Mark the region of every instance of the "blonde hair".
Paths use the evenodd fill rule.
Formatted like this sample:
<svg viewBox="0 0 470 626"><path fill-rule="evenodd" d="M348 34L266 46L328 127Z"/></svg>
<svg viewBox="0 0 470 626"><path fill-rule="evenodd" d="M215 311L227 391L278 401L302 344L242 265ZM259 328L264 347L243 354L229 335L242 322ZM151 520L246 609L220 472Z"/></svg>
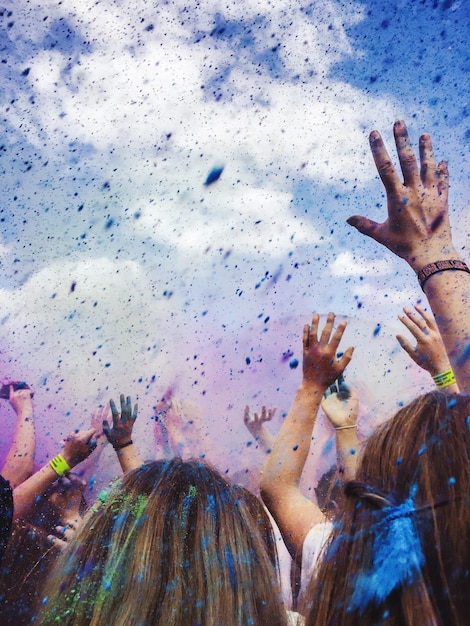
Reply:
<svg viewBox="0 0 470 626"><path fill-rule="evenodd" d="M462 626L470 622L470 532L470 480L469 461L470 439L470 396L448 395L435 391L419 398L398 412L392 419L378 427L366 444L357 472L357 480L347 485L345 502L319 567L310 584L306 605L306 626L364 626L383 622L390 626ZM379 561L382 573L389 573L384 577L376 576Z"/></svg>
<svg viewBox="0 0 470 626"><path fill-rule="evenodd" d="M88 514L81 529L63 554L43 593L43 605L38 624L86 625L99 626L106 624L120 625L185 626L189 624L214 625L223 624L284 625L286 621L285 611L281 603L276 575L250 513L240 499L236 500L231 487L217 471L198 461L185 462L176 457L170 461L151 462L126 475L109 495L101 508Z"/></svg>

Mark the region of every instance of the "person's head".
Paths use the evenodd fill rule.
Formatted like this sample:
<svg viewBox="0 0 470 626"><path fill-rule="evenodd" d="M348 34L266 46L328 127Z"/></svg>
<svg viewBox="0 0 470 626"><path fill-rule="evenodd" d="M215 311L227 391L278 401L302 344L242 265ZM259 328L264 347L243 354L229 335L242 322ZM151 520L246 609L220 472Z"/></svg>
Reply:
<svg viewBox="0 0 470 626"><path fill-rule="evenodd" d="M56 525L66 524L68 519L75 519L83 517L88 508L84 495L86 484L79 476L71 472L66 476L60 477L57 481L52 484L41 497L36 499L35 505L33 509L28 515L28 521L34 525L44 529L50 533L54 533Z"/></svg>
<svg viewBox="0 0 470 626"><path fill-rule="evenodd" d="M320 509L327 518L332 518L337 514L339 506L343 498L343 486L338 477L338 469L336 465L332 465L321 477L317 485L314 489L316 495L317 503Z"/></svg>
<svg viewBox="0 0 470 626"><path fill-rule="evenodd" d="M42 596L49 598L43 607L39 623L88 624L170 625L203 624L285 624L285 613L279 599L276 575L260 535L246 506L220 474L200 461L183 462L179 457L168 461L151 462L126 475L110 493L101 507L90 512L58 564L57 569Z"/></svg>
<svg viewBox="0 0 470 626"><path fill-rule="evenodd" d="M394 626L398 624L468 624L470 581L469 573L470 553L470 479L469 462L470 440L470 397L465 395L451 396L436 391L421 397L402 409L390 420L378 427L369 439L360 458L355 481L347 485L345 502L328 547L307 595L308 616L307 625L317 624L362 625L383 622Z"/></svg>

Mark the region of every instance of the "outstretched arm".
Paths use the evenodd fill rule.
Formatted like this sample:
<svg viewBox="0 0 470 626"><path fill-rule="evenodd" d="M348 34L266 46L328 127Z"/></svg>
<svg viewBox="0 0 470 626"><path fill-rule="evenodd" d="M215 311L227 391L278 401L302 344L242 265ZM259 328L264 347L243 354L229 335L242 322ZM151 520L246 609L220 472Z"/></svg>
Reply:
<svg viewBox="0 0 470 626"><path fill-rule="evenodd" d="M417 341L415 348L403 335L397 335L397 339L404 350L417 365L431 374L437 387L449 393L458 393L459 389L455 381L448 356L436 323L432 315L417 304L416 307L417 314L410 309L404 308L404 314L398 316L400 320Z"/></svg>
<svg viewBox="0 0 470 626"><path fill-rule="evenodd" d="M300 490L300 479L309 451L313 429L324 392L344 370L352 357L353 348L348 348L339 360L336 360L336 353L347 323L342 321L333 332L335 316L329 312L324 329L318 338L319 314L314 314L311 325L305 325L303 336L303 378L291 408L274 443L272 451L267 460L260 485L262 498L278 525L286 545L293 558L300 558L303 541L309 530L317 523L325 519L318 506L303 496Z"/></svg>
<svg viewBox="0 0 470 626"><path fill-rule="evenodd" d="M139 467L144 463L132 440L132 433L138 410L137 403L132 410L131 398L122 394L120 396L121 414L117 409L116 405L111 398L110 403L113 424L111 428L107 420L103 420L103 432L113 447L118 457L123 473L126 473Z"/></svg>
<svg viewBox="0 0 470 626"><path fill-rule="evenodd" d="M24 482L13 490L14 504L14 515L15 519L20 518L27 514L33 505L37 497L42 495L52 483L89 456L96 447L96 443L94 439L95 429L86 430L72 433L65 439L63 451Z"/></svg>
<svg viewBox="0 0 470 626"><path fill-rule="evenodd" d="M16 414L16 424L14 437L5 461L2 474L9 481L12 488L13 489L30 477L33 472L34 457L35 449L35 430L33 418L33 405L32 400L33 392L27 387L22 387L15 390L16 383L10 384L9 401Z"/></svg>
<svg viewBox="0 0 470 626"><path fill-rule="evenodd" d="M431 140L427 134L421 136L419 142L420 168L411 146L405 122L399 120L394 126L395 141L403 178L403 182L393 165L379 133L374 130L369 137L374 160L387 194L388 218L380 224L361 216L349 217L348 222L362 233L374 239L405 260L416 273L430 304L452 365L461 391L470 391L470 318L467 311L470 294L470 274L453 244L448 213L448 171L446 162L435 162Z"/></svg>
<svg viewBox="0 0 470 626"><path fill-rule="evenodd" d="M335 434L338 474L341 481L353 480L355 476L358 452L360 444L357 434L357 422L359 403L358 397L344 381L341 375L338 380L326 390L321 403L322 409L335 430Z"/></svg>

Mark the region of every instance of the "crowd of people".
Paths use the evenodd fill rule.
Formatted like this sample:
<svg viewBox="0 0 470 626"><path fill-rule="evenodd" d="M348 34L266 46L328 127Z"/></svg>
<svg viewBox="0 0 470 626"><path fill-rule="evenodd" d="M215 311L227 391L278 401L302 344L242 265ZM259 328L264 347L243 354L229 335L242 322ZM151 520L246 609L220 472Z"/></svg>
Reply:
<svg viewBox="0 0 470 626"><path fill-rule="evenodd" d="M33 468L35 445L32 391L26 384L10 383L5 392L17 416L14 438L0 476L0 623L77 626L258 626L295 624L309 626L464 626L470 622L470 322L465 310L470 294L470 271L453 244L448 214L448 174L446 162L436 163L429 134L419 138L419 165L403 121L393 127L401 174L395 169L378 131L370 133L370 148L387 195L388 215L381 225L359 215L349 218L348 223L401 258L413 269L430 306L407 307L398 317L414 338L414 343L399 334L398 341L411 358L431 375L437 389L417 398L381 424L364 442L357 435L359 399L342 377L355 349L341 345L346 324L330 312L323 324L317 313L303 329L302 381L276 438L265 428L276 410L265 406L253 414L247 406L243 421L266 455L257 496L199 458L185 458L177 409L161 411L155 427L160 446L160 459L143 460L132 434L139 408L126 395L97 411L90 429L69 434L60 452L35 473ZM303 495L300 485L320 407L334 428L337 462L319 481L314 500ZM94 463L108 441L115 450L122 472L90 505L84 500L83 464Z"/></svg>

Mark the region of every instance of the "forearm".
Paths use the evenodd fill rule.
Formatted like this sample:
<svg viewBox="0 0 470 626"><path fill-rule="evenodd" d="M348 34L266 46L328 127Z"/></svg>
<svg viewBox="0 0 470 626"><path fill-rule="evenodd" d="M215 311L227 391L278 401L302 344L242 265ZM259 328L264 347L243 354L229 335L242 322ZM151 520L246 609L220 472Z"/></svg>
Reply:
<svg viewBox="0 0 470 626"><path fill-rule="evenodd" d="M303 470L310 448L312 434L324 389L314 385L302 383L297 392L292 406L273 444L271 452L268 456L262 475L261 484L261 490L264 498L270 499L283 491L286 486L298 488Z"/></svg>
<svg viewBox="0 0 470 626"><path fill-rule="evenodd" d="M14 438L6 458L5 464L2 471L3 476L9 481L13 489L30 477L33 471L35 444L35 431L32 411L25 410L17 415L17 419Z"/></svg>
<svg viewBox="0 0 470 626"><path fill-rule="evenodd" d="M262 451L268 454L271 454L275 443L275 438L268 430L263 424L258 433L255 437L255 439L259 446Z"/></svg>
<svg viewBox="0 0 470 626"><path fill-rule="evenodd" d="M123 474L127 473L142 466L143 464L143 460L135 446L132 444L121 449L116 451L118 458Z"/></svg>
<svg viewBox="0 0 470 626"><path fill-rule="evenodd" d="M24 517L29 511L34 504L37 497L45 493L49 486L59 478L58 474L52 468L48 463L20 485L14 489L13 493L14 503L14 519L18 519Z"/></svg>
<svg viewBox="0 0 470 626"><path fill-rule="evenodd" d="M353 480L355 477L357 461L360 443L357 434L357 427L354 428L340 429L335 430L336 447L337 455L337 462L338 472L340 480L345 482L349 480Z"/></svg>

